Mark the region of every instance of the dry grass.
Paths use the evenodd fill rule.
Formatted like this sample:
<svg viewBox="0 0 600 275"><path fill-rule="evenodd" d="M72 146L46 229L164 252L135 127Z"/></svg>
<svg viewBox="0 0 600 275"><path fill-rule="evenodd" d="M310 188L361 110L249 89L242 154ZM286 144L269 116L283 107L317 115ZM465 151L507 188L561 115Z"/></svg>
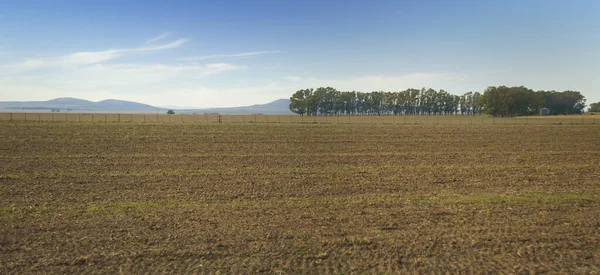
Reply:
<svg viewBox="0 0 600 275"><path fill-rule="evenodd" d="M523 273L529 272L600 273L600 141L600 125L432 125L332 124L202 123L190 124L0 122L0 273L140 273L147 271L170 273L196 272L221 273L395 273L404 272Z"/></svg>
<svg viewBox="0 0 600 275"><path fill-rule="evenodd" d="M182 123L186 124L219 123L265 123L308 124L388 124L411 125L533 125L586 124L600 124L600 116L590 115L550 116L531 116L504 118L497 118L486 116L451 115L429 116L391 116L387 115L379 116L309 116L287 115L235 115L176 114L172 115L162 114L121 114L109 113L105 114L99 113L0 113L0 121L25 121L48 122L85 122L108 123L120 122L135 123Z"/></svg>

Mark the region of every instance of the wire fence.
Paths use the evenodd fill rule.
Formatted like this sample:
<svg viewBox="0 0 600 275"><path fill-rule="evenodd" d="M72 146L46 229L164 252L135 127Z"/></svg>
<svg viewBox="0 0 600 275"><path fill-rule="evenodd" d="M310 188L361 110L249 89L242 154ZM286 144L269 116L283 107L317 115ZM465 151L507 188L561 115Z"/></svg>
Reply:
<svg viewBox="0 0 600 275"><path fill-rule="evenodd" d="M489 125L555 125L568 124L591 125L596 124L596 116L592 115L521 117L514 117L500 118L484 116L462 115L394 115L368 116L311 116L289 115L230 115L208 114L128 114L106 113L25 113L0 113L0 121L76 122L91 122L114 123L120 122L139 123L309 123L320 124L324 123L331 124L385 124L418 125L476 125L480 124ZM600 116L598 120L600 125Z"/></svg>

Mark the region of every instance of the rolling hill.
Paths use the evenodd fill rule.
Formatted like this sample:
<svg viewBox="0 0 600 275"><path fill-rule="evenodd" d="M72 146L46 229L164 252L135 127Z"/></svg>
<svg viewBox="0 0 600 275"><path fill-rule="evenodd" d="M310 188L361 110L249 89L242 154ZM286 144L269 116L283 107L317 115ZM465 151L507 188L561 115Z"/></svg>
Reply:
<svg viewBox="0 0 600 275"><path fill-rule="evenodd" d="M97 102L74 98L59 98L46 101L8 101L0 102L0 109L7 109L30 110L38 110L42 111L55 109L76 111L77 110L115 110L138 111L155 111L160 108L145 104L135 102L110 99Z"/></svg>
<svg viewBox="0 0 600 275"><path fill-rule="evenodd" d="M27 111L49 111L55 109L59 109L62 111L110 111L139 112L166 112L167 108L158 107L136 102L112 99L109 99L96 102L74 98L58 98L46 101L0 101L0 109ZM210 113L233 114L290 114L289 107L289 99L280 99L269 103L248 106L216 108L196 109L185 109L175 110L179 113Z"/></svg>
<svg viewBox="0 0 600 275"><path fill-rule="evenodd" d="M279 99L272 102L264 104L259 104L247 106L237 107L212 108L202 109L191 109L179 110L180 113L209 113L232 114L291 114L291 111L289 109L290 99Z"/></svg>

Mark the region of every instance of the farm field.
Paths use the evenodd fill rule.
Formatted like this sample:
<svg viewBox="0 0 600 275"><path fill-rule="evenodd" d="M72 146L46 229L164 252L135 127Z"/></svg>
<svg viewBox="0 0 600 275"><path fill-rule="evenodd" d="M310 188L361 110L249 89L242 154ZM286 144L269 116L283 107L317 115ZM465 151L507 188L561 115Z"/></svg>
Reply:
<svg viewBox="0 0 600 275"><path fill-rule="evenodd" d="M600 273L600 124L558 123L547 118L548 124L508 125L485 123L447 125L263 123L123 123L0 121L0 273L32 273L255 273L310 274L333 273L530 273Z"/></svg>
<svg viewBox="0 0 600 275"><path fill-rule="evenodd" d="M0 112L0 121L24 121L47 122L85 122L108 123L121 122L144 123L182 123L187 124L192 123L196 124L207 123L302 123L307 124L311 123L318 124L388 124L411 125L475 125L479 124L500 125L533 125L574 124L591 125L600 124L600 116L596 115L527 116L517 117L493 117L486 115L411 115L335 116L266 115L262 114L239 115L229 114L178 114L168 115L163 113L159 114L136 114L128 113L124 114L114 113L74 113L70 112L56 113L47 112L43 113L32 113L22 112L12 113Z"/></svg>

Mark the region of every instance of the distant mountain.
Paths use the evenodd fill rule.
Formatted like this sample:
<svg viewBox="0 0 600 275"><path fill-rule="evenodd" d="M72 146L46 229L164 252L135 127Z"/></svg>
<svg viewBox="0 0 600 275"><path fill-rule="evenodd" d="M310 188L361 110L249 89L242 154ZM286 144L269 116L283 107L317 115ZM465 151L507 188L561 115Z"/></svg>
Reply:
<svg viewBox="0 0 600 275"><path fill-rule="evenodd" d="M166 112L168 108L163 108L135 102L111 99L104 100L96 102L74 98L58 98L46 101L0 101L0 109L28 110L35 111L47 111L55 109L60 109L60 111L116 111L139 112L155 112L157 111ZM175 113L209 113L232 114L291 114L289 107L290 99L280 99L269 103L238 107L211 108L199 109L177 109Z"/></svg>
<svg viewBox="0 0 600 275"><path fill-rule="evenodd" d="M200 109L192 109L178 110L179 113L208 113L231 114L291 114L291 111L289 109L290 99L279 99L272 102L264 104L259 104L247 106L237 107L212 108Z"/></svg>
<svg viewBox="0 0 600 275"><path fill-rule="evenodd" d="M50 104L54 105L79 106L91 106L96 103L94 102L75 98L71 98L65 97L67 98L58 98L46 101L32 102L20 102L18 103L41 104Z"/></svg>
<svg viewBox="0 0 600 275"><path fill-rule="evenodd" d="M157 107L145 104L129 101L118 100L112 99L106 99L108 100L104 100L97 102L97 104L107 109L116 110L128 110L132 111L137 110L153 110L162 109Z"/></svg>
<svg viewBox="0 0 600 275"><path fill-rule="evenodd" d="M163 109L149 105L135 102L110 99L96 102L74 98L58 98L46 101L8 101L0 102L0 109L38 110L45 110L60 109L61 111L68 110L116 110L139 111L154 111Z"/></svg>

